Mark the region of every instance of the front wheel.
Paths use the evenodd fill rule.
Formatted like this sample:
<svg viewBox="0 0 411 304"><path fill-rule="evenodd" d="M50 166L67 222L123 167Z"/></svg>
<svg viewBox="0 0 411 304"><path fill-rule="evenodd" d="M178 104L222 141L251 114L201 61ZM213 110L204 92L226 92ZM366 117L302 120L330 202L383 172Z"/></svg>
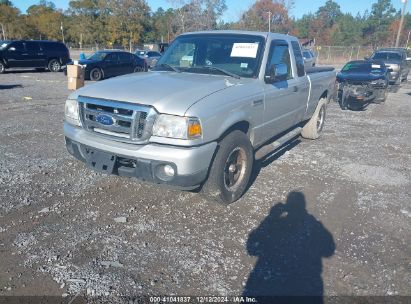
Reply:
<svg viewBox="0 0 411 304"><path fill-rule="evenodd" d="M209 176L202 189L202 193L205 197L223 205L227 205L236 201L242 196L248 184L252 170L253 163L254 159L252 146L247 136L242 132L237 130L228 134L220 143L210 170Z"/></svg>
<svg viewBox="0 0 411 304"><path fill-rule="evenodd" d="M99 80L103 79L103 74L101 69L99 68L95 68L90 71L90 80L95 81L101 81Z"/></svg>
<svg viewBox="0 0 411 304"><path fill-rule="evenodd" d="M5 66L0 60L0 74L3 74L5 71Z"/></svg>
<svg viewBox="0 0 411 304"><path fill-rule="evenodd" d="M53 59L49 61L48 68L51 72L59 72L61 68L61 66L60 62L56 59Z"/></svg>

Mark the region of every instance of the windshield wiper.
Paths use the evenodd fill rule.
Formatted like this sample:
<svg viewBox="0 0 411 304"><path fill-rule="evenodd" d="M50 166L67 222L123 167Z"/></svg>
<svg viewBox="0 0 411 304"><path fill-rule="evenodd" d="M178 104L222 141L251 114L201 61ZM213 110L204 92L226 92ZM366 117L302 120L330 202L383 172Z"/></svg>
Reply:
<svg viewBox="0 0 411 304"><path fill-rule="evenodd" d="M156 66L157 67L161 67L161 66L170 68L171 69L175 72L181 73L181 69L180 71L178 68L166 63L163 63Z"/></svg>
<svg viewBox="0 0 411 304"><path fill-rule="evenodd" d="M238 79L242 78L239 75L235 74L223 69L217 67L211 66L201 66L198 68L202 68L218 71L228 76L230 76L234 78Z"/></svg>

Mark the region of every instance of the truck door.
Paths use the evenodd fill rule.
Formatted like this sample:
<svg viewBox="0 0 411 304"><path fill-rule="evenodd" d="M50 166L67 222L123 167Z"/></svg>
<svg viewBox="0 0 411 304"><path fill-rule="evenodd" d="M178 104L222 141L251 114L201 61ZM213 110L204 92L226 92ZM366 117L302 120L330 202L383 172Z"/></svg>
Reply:
<svg viewBox="0 0 411 304"><path fill-rule="evenodd" d="M264 83L265 101L265 105L264 118L266 139L270 138L274 135L284 131L292 127L296 124L296 119L301 111L305 108L308 95L304 97L302 95L305 90L300 88L301 80L298 74L294 74L292 66L291 56L288 42L284 40L273 40L270 45L269 56L267 62L266 71L273 67L279 66L283 69L286 69L286 79L281 79L270 84Z"/></svg>

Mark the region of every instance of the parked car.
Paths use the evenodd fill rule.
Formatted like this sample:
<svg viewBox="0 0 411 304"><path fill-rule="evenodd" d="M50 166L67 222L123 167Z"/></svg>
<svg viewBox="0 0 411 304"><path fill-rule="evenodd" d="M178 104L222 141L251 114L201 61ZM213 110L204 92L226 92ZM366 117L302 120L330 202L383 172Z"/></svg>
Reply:
<svg viewBox="0 0 411 304"><path fill-rule="evenodd" d="M101 50L103 51L98 51L83 60L79 60L78 64L85 66L85 79L97 81L107 78L136 72L147 71L147 67L145 61L139 57L131 53L119 50Z"/></svg>
<svg viewBox="0 0 411 304"><path fill-rule="evenodd" d="M390 73L391 69L386 67L383 61L367 60L349 61L337 75L338 89L338 100L340 103L342 109L348 109L357 110L362 109L371 102L378 103L384 102L388 96L388 92Z"/></svg>
<svg viewBox="0 0 411 304"><path fill-rule="evenodd" d="M409 72L409 67L407 63L407 54L405 49L397 48L383 48L374 52L370 57L364 59L378 60L384 62L387 67L391 69L389 80L391 84L399 85L403 81L407 80Z"/></svg>
<svg viewBox="0 0 411 304"><path fill-rule="evenodd" d="M147 64L149 68L153 68L157 62L160 57L161 57L161 53L155 51L141 50L136 50L135 53L138 56L146 60Z"/></svg>
<svg viewBox="0 0 411 304"><path fill-rule="evenodd" d="M177 37L161 58L153 71L119 77L84 87L71 94L66 101L64 131L67 151L94 170L117 175L139 178L143 180L187 190L200 188L204 196L219 203L228 204L240 198L247 188L255 159L263 158L299 135L311 139L318 138L324 126L327 103L334 94L335 72L333 68L316 68L306 75L299 39L288 35L243 31L210 31L187 33ZM180 65L181 59L191 47L195 49L192 66Z"/></svg>
<svg viewBox="0 0 411 304"><path fill-rule="evenodd" d="M68 49L63 43L54 41L10 40L1 41L0 48L0 73L4 73L6 69L17 68L28 68L47 69L53 72L58 72L66 63L70 61L70 57Z"/></svg>
<svg viewBox="0 0 411 304"><path fill-rule="evenodd" d="M316 56L311 50L305 49L303 52L304 64L306 68L314 67L316 65L316 61L317 57Z"/></svg>

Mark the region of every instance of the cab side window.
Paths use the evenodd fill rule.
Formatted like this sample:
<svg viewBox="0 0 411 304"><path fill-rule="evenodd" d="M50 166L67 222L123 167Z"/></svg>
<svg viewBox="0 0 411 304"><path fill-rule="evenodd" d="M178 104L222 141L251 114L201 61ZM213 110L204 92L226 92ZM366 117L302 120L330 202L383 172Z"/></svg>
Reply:
<svg viewBox="0 0 411 304"><path fill-rule="evenodd" d="M119 61L125 63L125 62L129 62L131 61L129 55L130 54L124 53L120 53L118 54L119 56Z"/></svg>
<svg viewBox="0 0 411 304"><path fill-rule="evenodd" d="M14 42L9 45L8 49L13 48L14 48L16 52L23 52L25 50L24 46L22 42Z"/></svg>
<svg viewBox="0 0 411 304"><path fill-rule="evenodd" d="M298 42L296 41L292 41L291 43L293 50L295 58L297 69L297 73L298 77L302 77L305 76L304 60L302 55L300 46ZM311 58L311 54L310 53L308 58Z"/></svg>
<svg viewBox="0 0 411 304"><path fill-rule="evenodd" d="M265 69L269 69L272 65L278 65L282 64L283 65L287 68L287 80L291 79L293 78L291 64L290 55L288 43L284 40L275 40L271 42L269 57L267 63L267 68Z"/></svg>
<svg viewBox="0 0 411 304"><path fill-rule="evenodd" d="M36 54L40 52L40 48L38 43L34 42L26 42L25 45L26 43L26 48L29 53L31 53Z"/></svg>

